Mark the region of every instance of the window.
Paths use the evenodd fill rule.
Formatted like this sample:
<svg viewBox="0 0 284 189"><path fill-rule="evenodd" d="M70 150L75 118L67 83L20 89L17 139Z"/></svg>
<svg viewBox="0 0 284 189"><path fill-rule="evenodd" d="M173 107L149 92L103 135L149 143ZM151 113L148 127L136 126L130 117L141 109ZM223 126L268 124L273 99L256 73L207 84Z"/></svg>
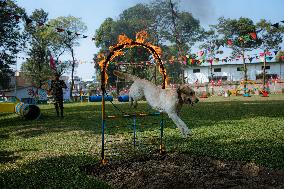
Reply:
<svg viewBox="0 0 284 189"><path fill-rule="evenodd" d="M214 72L221 72L221 68L214 68Z"/></svg>
<svg viewBox="0 0 284 189"><path fill-rule="evenodd" d="M213 76L213 80L216 81L220 80L221 79L223 81L227 81L228 77L227 79L227 76ZM212 77L210 76L208 78L210 82L212 79Z"/></svg>
<svg viewBox="0 0 284 189"><path fill-rule="evenodd" d="M237 67L237 71L244 71L244 67Z"/></svg>
<svg viewBox="0 0 284 189"><path fill-rule="evenodd" d="M270 69L270 66L265 66L265 70L266 69ZM264 67L264 66L262 66L262 71Z"/></svg>
<svg viewBox="0 0 284 189"><path fill-rule="evenodd" d="M200 69L193 69L193 73L200 73Z"/></svg>

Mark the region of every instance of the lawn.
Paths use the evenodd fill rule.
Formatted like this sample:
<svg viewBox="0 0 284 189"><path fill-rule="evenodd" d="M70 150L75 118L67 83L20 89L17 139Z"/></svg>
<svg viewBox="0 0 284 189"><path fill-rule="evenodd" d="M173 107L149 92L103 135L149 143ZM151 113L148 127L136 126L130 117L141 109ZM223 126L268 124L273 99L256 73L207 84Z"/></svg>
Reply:
<svg viewBox="0 0 284 189"><path fill-rule="evenodd" d="M64 119L55 117L54 105L40 105L42 115L40 119L35 121L27 121L15 114L0 113L0 188L109 188L105 182L96 180L81 170L82 166L89 164L96 164L100 161L101 131L101 103L73 103L65 105L65 115ZM164 135L164 143L168 153L176 152L222 160L232 160L248 162L252 162L258 165L277 170L284 170L284 95L272 95L267 98L255 96L249 98L239 97L224 98L220 97L214 97L203 99L193 107L185 106L182 111L182 118L192 130L193 135L187 139L183 139L179 131L168 117L164 115L165 126ZM157 150L158 144L159 124L162 116L138 117L137 123L138 130L143 130L138 137L151 136L138 142L138 152L142 154L153 153ZM108 140L131 138L131 127L133 120L125 118L107 119L107 134ZM115 103L115 107L108 102L106 106L107 115L115 115L130 111L128 104ZM142 102L138 108L139 112L149 112L148 104ZM125 156L129 155L128 151L134 147L128 146L118 152ZM111 145L107 149L114 148L115 143ZM149 146L145 143L154 144Z"/></svg>

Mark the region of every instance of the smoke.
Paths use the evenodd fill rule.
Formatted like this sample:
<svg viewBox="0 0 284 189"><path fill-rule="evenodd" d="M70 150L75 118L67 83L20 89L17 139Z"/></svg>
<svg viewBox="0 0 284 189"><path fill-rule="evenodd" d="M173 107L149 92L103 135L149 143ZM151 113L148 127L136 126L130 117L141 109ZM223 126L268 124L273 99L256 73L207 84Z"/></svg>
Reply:
<svg viewBox="0 0 284 189"><path fill-rule="evenodd" d="M186 11L192 13L194 17L200 20L201 24L212 24L213 21L214 23L215 15L215 10L213 5L212 4L212 0L180 0L180 8L182 11Z"/></svg>

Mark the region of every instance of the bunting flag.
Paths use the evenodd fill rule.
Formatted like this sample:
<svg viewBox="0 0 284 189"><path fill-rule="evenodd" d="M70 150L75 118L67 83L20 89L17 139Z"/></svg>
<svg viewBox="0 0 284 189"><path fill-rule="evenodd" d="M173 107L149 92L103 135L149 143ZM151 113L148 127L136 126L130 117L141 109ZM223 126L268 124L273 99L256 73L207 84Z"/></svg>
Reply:
<svg viewBox="0 0 284 189"><path fill-rule="evenodd" d="M17 22L20 21L21 17L24 20L26 25L30 25L33 21L33 20L25 16L21 16L16 14L13 14L9 12L5 12L7 13L3 13L7 16L14 18ZM54 27L58 33L66 31L66 29L62 28L58 28L54 26L48 25L50 24L45 24L42 22L36 22L36 25L39 27L45 26L50 27ZM78 36L82 35L82 38L86 38L88 37L87 35L83 35L79 33L75 32L67 31L67 34L70 35L73 33L74 33ZM6 6L6 1L4 1L0 0L0 3L3 5L1 6ZM90 38L93 40L95 40L95 38Z"/></svg>
<svg viewBox="0 0 284 189"><path fill-rule="evenodd" d="M56 71L56 65L52 55L50 55L50 68L55 71Z"/></svg>
<svg viewBox="0 0 284 189"><path fill-rule="evenodd" d="M278 50L274 51L273 51L275 55L278 53Z"/></svg>
<svg viewBox="0 0 284 189"><path fill-rule="evenodd" d="M278 29L279 29L279 23L275 23L275 24L270 25L273 26Z"/></svg>
<svg viewBox="0 0 284 189"><path fill-rule="evenodd" d="M228 39L227 42L227 44L231 46L232 44L233 46L233 41L230 39Z"/></svg>
<svg viewBox="0 0 284 189"><path fill-rule="evenodd" d="M64 32L65 30L61 28L56 28L57 32Z"/></svg>
<svg viewBox="0 0 284 189"><path fill-rule="evenodd" d="M271 61L273 58L274 57L266 57L266 61Z"/></svg>
<svg viewBox="0 0 284 189"><path fill-rule="evenodd" d="M251 32L250 35L252 38L252 39L256 40L257 39L257 35L256 32Z"/></svg>

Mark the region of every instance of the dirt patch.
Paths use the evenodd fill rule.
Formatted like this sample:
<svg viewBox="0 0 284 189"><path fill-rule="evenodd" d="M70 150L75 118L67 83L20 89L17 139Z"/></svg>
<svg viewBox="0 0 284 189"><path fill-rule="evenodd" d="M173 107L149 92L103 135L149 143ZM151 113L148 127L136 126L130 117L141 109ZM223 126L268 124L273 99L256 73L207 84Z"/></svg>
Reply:
<svg viewBox="0 0 284 189"><path fill-rule="evenodd" d="M88 174L95 176L96 178L107 182L114 188L147 188L151 189L172 188L170 189L179 188L179 189L186 188L262 188L284 188L284 171L275 171L264 167L260 167L253 163L247 163L235 161L226 161L214 160L210 158L204 157L191 156L184 154L173 153L175 154L168 154L163 156L157 155L142 156L121 161L112 161L109 165L102 167L99 165L87 165L81 168Z"/></svg>

